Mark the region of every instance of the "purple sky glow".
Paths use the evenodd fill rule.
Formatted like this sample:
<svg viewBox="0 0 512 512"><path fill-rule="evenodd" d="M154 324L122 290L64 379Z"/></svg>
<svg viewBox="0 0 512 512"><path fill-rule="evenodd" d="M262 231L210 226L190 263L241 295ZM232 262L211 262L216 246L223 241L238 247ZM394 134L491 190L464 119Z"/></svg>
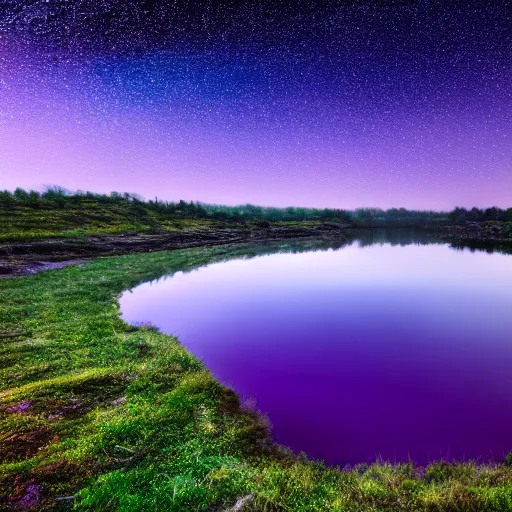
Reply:
<svg viewBox="0 0 512 512"><path fill-rule="evenodd" d="M72 36L55 38L26 28L23 20L0 26L0 188L38 188L54 184L73 190L134 192L146 198L197 200L212 203L353 208L366 206L448 210L456 206L509 207L512 203L512 84L511 13L506 1L488 7L450 8L431 2L389 3L388 8L365 2L294 9L264 11L265 2L232 3L229 9L220 2L205 11L195 7L172 14L141 11L138 23L147 24L131 37L128 28L97 29L104 39L85 33L77 14ZM67 23L64 5L60 23Z"/></svg>

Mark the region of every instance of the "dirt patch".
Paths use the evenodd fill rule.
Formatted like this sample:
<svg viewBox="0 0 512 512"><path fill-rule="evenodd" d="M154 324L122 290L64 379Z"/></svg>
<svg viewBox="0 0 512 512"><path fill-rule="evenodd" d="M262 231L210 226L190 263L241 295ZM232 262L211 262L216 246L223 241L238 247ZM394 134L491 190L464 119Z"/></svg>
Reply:
<svg viewBox="0 0 512 512"><path fill-rule="evenodd" d="M71 265L79 264L85 262L85 259L74 259L76 260L58 261L59 262L43 261L25 262L22 260L18 262L6 263L0 266L0 278L5 277L11 277L23 275L31 275L41 271L59 269Z"/></svg>
<svg viewBox="0 0 512 512"><path fill-rule="evenodd" d="M40 449L48 445L53 438L53 434L49 428L45 427L24 431L14 433L1 440L0 447L0 460L7 461L12 461L16 460L29 459L35 455Z"/></svg>
<svg viewBox="0 0 512 512"><path fill-rule="evenodd" d="M29 473L23 473L0 479L0 510L4 510L1 505L6 505L7 510L53 510L58 502L72 502L75 494L83 483L83 479L92 476L91 467L87 467L65 460L59 460L48 463L43 461ZM62 506L56 508L68 510L69 507Z"/></svg>

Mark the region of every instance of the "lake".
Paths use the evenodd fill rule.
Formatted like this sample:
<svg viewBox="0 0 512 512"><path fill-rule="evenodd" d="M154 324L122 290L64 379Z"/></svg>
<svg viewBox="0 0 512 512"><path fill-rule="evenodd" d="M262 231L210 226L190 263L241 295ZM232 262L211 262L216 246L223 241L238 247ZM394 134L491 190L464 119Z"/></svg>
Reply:
<svg viewBox="0 0 512 512"><path fill-rule="evenodd" d="M234 389L248 406L256 407L270 418L274 438L280 443L313 458L340 465L374 461L378 457L395 462L411 460L421 464L438 459L495 459L512 449L512 257L503 254L454 249L445 244L372 244L356 242L339 249L273 254L210 264L188 273L179 272L124 293L120 299L122 316L128 323L150 323L175 336L210 369L218 380Z"/></svg>

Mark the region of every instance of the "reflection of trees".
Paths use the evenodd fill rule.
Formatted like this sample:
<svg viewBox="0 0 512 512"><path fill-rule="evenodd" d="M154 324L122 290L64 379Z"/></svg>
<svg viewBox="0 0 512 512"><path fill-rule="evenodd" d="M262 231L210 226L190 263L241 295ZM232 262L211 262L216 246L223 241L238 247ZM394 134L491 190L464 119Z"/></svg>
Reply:
<svg viewBox="0 0 512 512"><path fill-rule="evenodd" d="M434 232L415 228L398 228L396 229L362 229L353 231L353 235L361 247L367 247L378 244L380 245L387 244L394 246L398 245L403 246L410 245L447 244L453 249L457 250L484 251L488 253L498 252L505 254L512 254L512 247L505 243L501 243L497 241L487 240L447 241Z"/></svg>
<svg viewBox="0 0 512 512"><path fill-rule="evenodd" d="M365 247L377 244L389 244L394 246L398 245L402 246L414 244L415 245L420 245L445 243L437 236L424 230L412 228L399 228L395 229L367 229L355 230L354 234L361 247Z"/></svg>
<svg viewBox="0 0 512 512"><path fill-rule="evenodd" d="M362 247L389 244L395 246L439 244L445 244L456 250L468 249L472 251L498 252L507 253L506 248L480 243L465 243L449 244L435 236L424 231L412 229L398 229L388 230L380 229L370 230L366 229L354 233L353 238L344 240L316 240L276 241L254 244L234 245L205 249L204 252L210 252L210 256L201 257L195 263L191 257L186 265L178 270L185 273L193 271L202 266L214 263L224 262L236 259L250 259L261 256L266 256L274 254L316 252L342 249L349 246L356 242ZM174 269L172 273L162 273L158 279L164 279L176 271ZM508 253L512 253L512 249L508 248Z"/></svg>
<svg viewBox="0 0 512 512"><path fill-rule="evenodd" d="M236 259L250 259L260 256L287 253L299 253L334 250L351 245L353 241L346 239L342 241L308 240L286 241L275 241L255 244L236 244L183 250L183 256L175 259L176 251L169 252L170 257L169 261L163 260L154 265L151 271L140 281L127 280L123 289L130 289L143 282L160 280L179 272L187 273L209 264L224 262ZM139 254L135 257L145 257ZM177 263L176 259L182 261Z"/></svg>
<svg viewBox="0 0 512 512"><path fill-rule="evenodd" d="M493 241L488 241L471 240L463 242L459 241L451 242L450 247L455 250L469 250L472 252L480 251L478 252L485 252L491 254L496 252L504 254L512 254L512 246L509 244Z"/></svg>

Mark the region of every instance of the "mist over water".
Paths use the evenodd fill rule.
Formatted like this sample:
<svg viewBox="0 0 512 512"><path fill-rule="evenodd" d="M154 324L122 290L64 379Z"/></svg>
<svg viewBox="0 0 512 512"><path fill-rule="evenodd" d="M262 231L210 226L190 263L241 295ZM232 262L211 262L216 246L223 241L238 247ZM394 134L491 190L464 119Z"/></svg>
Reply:
<svg viewBox="0 0 512 512"><path fill-rule="evenodd" d="M340 249L314 252L276 254L217 263L142 285L121 296L122 317L129 323L150 322L166 333L173 334L212 371L217 379L234 389L244 399L256 400L258 408L269 416L277 442L332 464L368 462L379 456L396 462L411 459L422 464L441 457L485 460L498 457L512 449L512 371L512 257L504 254L455 250L446 245L367 245L356 243Z"/></svg>

